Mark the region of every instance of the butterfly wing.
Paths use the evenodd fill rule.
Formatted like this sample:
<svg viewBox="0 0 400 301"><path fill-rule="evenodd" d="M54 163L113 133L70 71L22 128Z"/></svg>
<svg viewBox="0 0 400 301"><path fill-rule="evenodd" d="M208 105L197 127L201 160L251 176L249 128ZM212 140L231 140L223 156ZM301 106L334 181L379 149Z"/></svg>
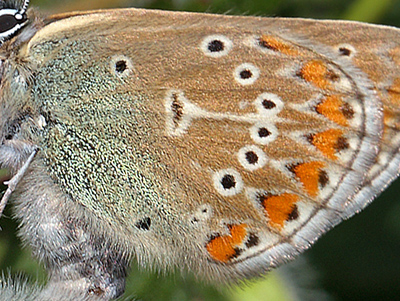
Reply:
<svg viewBox="0 0 400 301"><path fill-rule="evenodd" d="M36 33L26 46L26 57L35 67L35 76L31 89L31 103L36 113L46 118L46 127L29 131L32 140L41 150L36 159L64 195L79 205L97 221L91 226L113 243L123 244L123 252L134 252L145 261L157 261L160 266L175 264L188 266L209 278L226 280L257 275L288 260L308 247L325 231L361 209L397 175L399 163L398 115L399 31L393 28L346 22L219 16L129 9L91 13L54 21Z"/></svg>

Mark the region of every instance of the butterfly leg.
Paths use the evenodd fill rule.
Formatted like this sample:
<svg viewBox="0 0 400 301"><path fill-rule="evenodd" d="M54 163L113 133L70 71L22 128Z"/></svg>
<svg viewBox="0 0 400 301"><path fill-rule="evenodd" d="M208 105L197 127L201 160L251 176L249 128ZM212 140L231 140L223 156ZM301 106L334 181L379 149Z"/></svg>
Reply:
<svg viewBox="0 0 400 301"><path fill-rule="evenodd" d="M45 168L42 162L42 157L37 155L30 165L30 172L26 174L15 192L15 215L20 221L20 235L25 245L29 245L32 250L34 256L42 262L49 273L49 282L40 295L40 300L50 300L53 295L79 296L94 300L98 299L105 300L115 298L123 294L125 287L125 279L129 265L129 257L126 252L127 248L116 242L107 225L98 219L83 206L70 198L68 194L61 192L51 177L45 172Z"/></svg>
<svg viewBox="0 0 400 301"><path fill-rule="evenodd" d="M36 148L30 155L23 165L18 171L9 181L3 183L7 185L7 189L4 194L0 202L0 218L1 216L3 211L13 191L14 191L18 184L25 174L29 166L36 154L38 150Z"/></svg>

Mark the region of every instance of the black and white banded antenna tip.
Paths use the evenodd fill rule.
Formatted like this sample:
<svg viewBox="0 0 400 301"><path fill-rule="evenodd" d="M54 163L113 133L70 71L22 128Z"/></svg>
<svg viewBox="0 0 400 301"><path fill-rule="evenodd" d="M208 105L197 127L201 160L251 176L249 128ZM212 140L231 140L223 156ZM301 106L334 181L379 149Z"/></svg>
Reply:
<svg viewBox="0 0 400 301"><path fill-rule="evenodd" d="M24 3L20 9L6 8L0 9L0 45L6 40L11 37L27 23L27 19L26 12L29 4L29 0L25 0Z"/></svg>

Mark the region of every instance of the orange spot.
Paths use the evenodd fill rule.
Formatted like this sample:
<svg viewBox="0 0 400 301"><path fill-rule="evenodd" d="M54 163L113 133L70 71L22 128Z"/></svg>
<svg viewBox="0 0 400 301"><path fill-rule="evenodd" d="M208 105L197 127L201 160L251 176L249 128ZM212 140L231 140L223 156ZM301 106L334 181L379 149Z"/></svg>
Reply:
<svg viewBox="0 0 400 301"><path fill-rule="evenodd" d="M394 61L399 67L400 65L400 47L398 46L394 48L389 51L389 55L390 55L392 61Z"/></svg>
<svg viewBox="0 0 400 301"><path fill-rule="evenodd" d="M298 51L295 50L290 46L286 44L281 40L275 37L270 36L266 35L262 35L259 39L259 45L262 47L288 55L298 55Z"/></svg>
<svg viewBox="0 0 400 301"><path fill-rule="evenodd" d="M386 134L389 129L394 129L398 130L400 129L400 125L399 114L396 112L394 112L388 108L384 107L384 125L385 123L384 131L384 135Z"/></svg>
<svg viewBox="0 0 400 301"><path fill-rule="evenodd" d="M305 80L313 84L317 87L323 89L329 88L330 82L334 81L338 79L338 77L335 73L328 69L325 63L321 61L317 60L313 60L306 63L301 69L298 74L300 76Z"/></svg>
<svg viewBox="0 0 400 301"><path fill-rule="evenodd" d="M207 243L206 248L209 253L214 260L223 262L227 262L238 255L238 248L243 242L247 234L246 227L248 226L245 224L241 224L237 225L227 225L230 231L230 235L220 236L216 237L212 239Z"/></svg>
<svg viewBox="0 0 400 301"><path fill-rule="evenodd" d="M284 193L279 195L265 195L260 196L260 201L266 212L266 217L269 218L269 223L271 226L280 230L284 227L284 222L290 219L290 216L296 208L295 204L298 200L299 196L292 194L288 193Z"/></svg>
<svg viewBox="0 0 400 301"><path fill-rule="evenodd" d="M353 109L346 103L343 102L339 96L335 95L331 95L322 100L316 107L316 111L320 114L324 115L327 118L341 126L348 126L348 119L351 119L353 117L354 113Z"/></svg>
<svg viewBox="0 0 400 301"><path fill-rule="evenodd" d="M343 133L341 130L337 129L330 129L328 130L323 132L317 133L312 136L312 144L328 158L333 160L337 160L337 158L336 153L339 148L340 150L340 138L342 138Z"/></svg>
<svg viewBox="0 0 400 301"><path fill-rule="evenodd" d="M393 84L386 90L388 91L391 103L397 106L399 106L400 104L400 78L396 78L393 82Z"/></svg>
<svg viewBox="0 0 400 301"><path fill-rule="evenodd" d="M317 196L319 189L319 184L321 181L321 170L325 165L323 162L316 161L300 164L294 167L293 170L296 175L302 183L307 193L311 196Z"/></svg>

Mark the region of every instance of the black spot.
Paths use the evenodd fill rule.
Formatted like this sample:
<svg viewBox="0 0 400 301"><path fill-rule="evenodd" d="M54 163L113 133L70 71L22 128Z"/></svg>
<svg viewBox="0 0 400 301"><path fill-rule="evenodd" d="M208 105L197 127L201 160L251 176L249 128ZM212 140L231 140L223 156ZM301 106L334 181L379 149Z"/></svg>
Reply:
<svg viewBox="0 0 400 301"><path fill-rule="evenodd" d="M115 69L117 73L123 73L127 68L127 66L126 61L122 60L120 60L115 63Z"/></svg>
<svg viewBox="0 0 400 301"><path fill-rule="evenodd" d="M200 221L195 217L194 216L191 220L191 223L194 224Z"/></svg>
<svg viewBox="0 0 400 301"><path fill-rule="evenodd" d="M259 240L258 235L257 237L254 233L250 233L248 239L245 244L247 248L252 248L250 247L257 246L259 244Z"/></svg>
<svg viewBox="0 0 400 301"><path fill-rule="evenodd" d="M225 174L227 175L224 175L220 182L221 182L222 185L224 189L230 189L235 187L236 186L236 182L234 176L229 174Z"/></svg>
<svg viewBox="0 0 400 301"><path fill-rule="evenodd" d="M265 98L262 102L263 107L268 110L272 109L276 107L276 105L273 101L266 99Z"/></svg>
<svg viewBox="0 0 400 301"><path fill-rule="evenodd" d="M265 137L269 137L267 136L271 135L271 132L267 129L264 127L258 129L258 133L259 137L263 138Z"/></svg>
<svg viewBox="0 0 400 301"><path fill-rule="evenodd" d="M340 109L343 114L347 119L351 119L353 118L355 113L352 107L348 103L344 103Z"/></svg>
<svg viewBox="0 0 400 301"><path fill-rule="evenodd" d="M247 151L245 155L246 155L246 159L248 163L253 165L257 163L258 162L258 158L257 154L252 151Z"/></svg>
<svg viewBox="0 0 400 301"><path fill-rule="evenodd" d="M215 239L221 236L219 233L213 233L212 236L211 234L207 244L214 240Z"/></svg>
<svg viewBox="0 0 400 301"><path fill-rule="evenodd" d="M295 173L296 173L296 172L295 168L300 164L287 164L286 167L290 172Z"/></svg>
<svg viewBox="0 0 400 301"><path fill-rule="evenodd" d="M242 70L239 74L242 79L248 79L252 77L253 75L251 71L247 69L243 70Z"/></svg>
<svg viewBox="0 0 400 301"><path fill-rule="evenodd" d="M179 123L182 118L183 114L183 105L176 94L173 94L172 96L173 100L171 106L171 110L173 113L174 114L173 119L175 126L178 126Z"/></svg>
<svg viewBox="0 0 400 301"><path fill-rule="evenodd" d="M258 43L261 47L269 49L275 51L279 50L278 49L270 44L271 43L264 38L262 37L258 39Z"/></svg>
<svg viewBox="0 0 400 301"><path fill-rule="evenodd" d="M202 214L203 212L204 214L208 212L208 210L209 209L205 208L202 210Z"/></svg>
<svg viewBox="0 0 400 301"><path fill-rule="evenodd" d="M319 175L319 182L321 186L321 187L325 187L328 182L329 182L329 177L325 170L320 170Z"/></svg>
<svg viewBox="0 0 400 301"><path fill-rule="evenodd" d="M340 47L339 50L339 54L343 56L350 56L351 54L351 50L345 47Z"/></svg>
<svg viewBox="0 0 400 301"><path fill-rule="evenodd" d="M272 194L268 193L265 193L261 194L257 194L256 199L257 197L257 201L264 207L264 202L268 200L271 196L273 196Z"/></svg>
<svg viewBox="0 0 400 301"><path fill-rule="evenodd" d="M342 150L347 149L349 148L349 144L346 138L344 137L339 137L335 146L335 148L337 151L341 151Z"/></svg>
<svg viewBox="0 0 400 301"><path fill-rule="evenodd" d="M138 229L143 230L149 230L151 225L151 219L148 217L145 218L137 222L135 225Z"/></svg>
<svg viewBox="0 0 400 301"><path fill-rule="evenodd" d="M225 47L223 42L219 40L214 40L210 42L209 42L208 46L208 50L211 52L218 52L223 51Z"/></svg>
<svg viewBox="0 0 400 301"><path fill-rule="evenodd" d="M295 205L294 204L292 212L289 214L287 220L290 221L298 219L299 215L298 207Z"/></svg>
<svg viewBox="0 0 400 301"><path fill-rule="evenodd" d="M305 137L310 144L313 144L314 142L314 140L315 134L307 134L309 135L305 135Z"/></svg>
<svg viewBox="0 0 400 301"><path fill-rule="evenodd" d="M12 134L8 134L5 136L5 140L12 140L13 136Z"/></svg>
<svg viewBox="0 0 400 301"><path fill-rule="evenodd" d="M233 254L231 254L233 255L229 257L229 261L231 259L237 258L236 257L240 256L240 255L243 251L242 249L238 248L234 248L235 253Z"/></svg>

